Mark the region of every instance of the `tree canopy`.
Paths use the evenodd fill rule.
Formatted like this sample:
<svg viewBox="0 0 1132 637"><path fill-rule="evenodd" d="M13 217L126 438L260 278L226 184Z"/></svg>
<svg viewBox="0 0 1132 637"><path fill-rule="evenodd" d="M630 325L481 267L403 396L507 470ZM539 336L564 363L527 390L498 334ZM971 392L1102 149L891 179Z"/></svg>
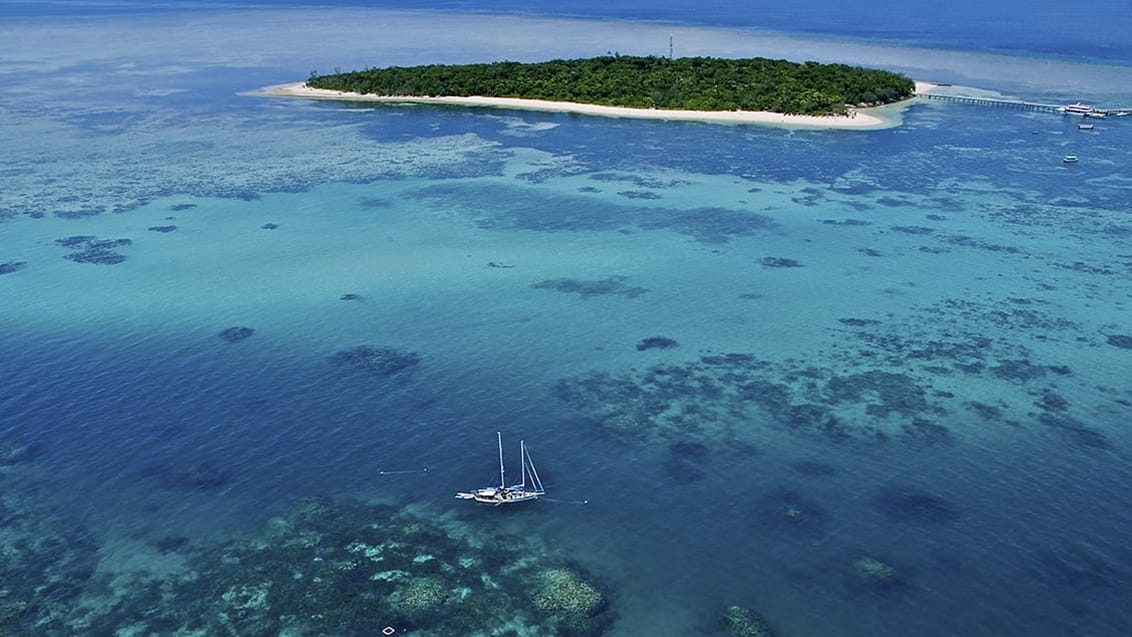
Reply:
<svg viewBox="0 0 1132 637"><path fill-rule="evenodd" d="M762 58L733 59L702 57L676 58L609 55L600 57L532 63L502 62L459 65L430 65L368 69L360 71L319 75L312 73L306 85L318 88L387 96L476 96L538 99L625 107L717 111L744 110L816 115L845 113L848 107L882 105L913 96L914 81L892 72L838 64L802 63Z"/></svg>

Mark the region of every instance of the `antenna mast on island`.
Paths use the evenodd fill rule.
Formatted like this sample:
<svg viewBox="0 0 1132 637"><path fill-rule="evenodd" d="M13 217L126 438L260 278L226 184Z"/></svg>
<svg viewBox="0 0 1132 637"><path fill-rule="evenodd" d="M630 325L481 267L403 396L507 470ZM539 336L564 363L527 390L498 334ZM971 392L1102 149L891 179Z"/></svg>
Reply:
<svg viewBox="0 0 1132 637"><path fill-rule="evenodd" d="M673 39L672 34L670 34L669 39L669 56L670 62L673 58Z"/></svg>

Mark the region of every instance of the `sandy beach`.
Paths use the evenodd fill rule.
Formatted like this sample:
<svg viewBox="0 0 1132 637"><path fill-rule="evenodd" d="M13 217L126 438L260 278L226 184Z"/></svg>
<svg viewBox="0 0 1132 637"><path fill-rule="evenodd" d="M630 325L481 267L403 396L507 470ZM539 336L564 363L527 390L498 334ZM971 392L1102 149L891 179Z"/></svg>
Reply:
<svg viewBox="0 0 1132 637"><path fill-rule="evenodd" d="M446 96L431 97L409 96L381 96L312 88L301 82L264 87L244 94L262 97L279 97L395 103L435 104L573 113L596 116L737 124L750 124L794 128L815 128L869 130L885 129L900 125L899 117L892 116L891 106L874 109L858 109L849 116L819 116L793 115L761 111L702 111L628 108L543 100L474 96L468 97Z"/></svg>

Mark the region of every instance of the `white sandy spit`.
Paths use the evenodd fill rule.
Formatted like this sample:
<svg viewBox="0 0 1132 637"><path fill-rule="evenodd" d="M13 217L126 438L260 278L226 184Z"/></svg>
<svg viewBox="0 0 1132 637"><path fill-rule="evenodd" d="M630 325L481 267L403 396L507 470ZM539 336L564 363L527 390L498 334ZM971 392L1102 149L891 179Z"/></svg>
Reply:
<svg viewBox="0 0 1132 637"><path fill-rule="evenodd" d="M869 130L889 128L899 125L899 119L879 116L879 109L857 109L848 116L823 116L791 115L771 112L737 111L707 111L650 109L606 106L566 102L511 98L473 96L469 97L446 96L430 97L408 96L381 96L312 88L301 82L271 86L245 93L245 95L265 97L294 97L314 99L394 103L437 104L572 113L598 116L740 124L756 124L796 128L827 128Z"/></svg>

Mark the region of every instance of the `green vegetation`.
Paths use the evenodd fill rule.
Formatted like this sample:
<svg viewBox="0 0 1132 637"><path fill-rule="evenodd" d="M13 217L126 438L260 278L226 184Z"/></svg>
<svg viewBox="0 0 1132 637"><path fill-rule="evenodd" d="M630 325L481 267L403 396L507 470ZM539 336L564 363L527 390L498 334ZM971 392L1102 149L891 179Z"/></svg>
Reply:
<svg viewBox="0 0 1132 637"><path fill-rule="evenodd" d="M310 77L306 84L315 88L388 96L484 96L551 100L625 107L717 111L742 110L817 115L846 113L848 107L885 104L912 97L914 82L896 73L837 64L801 63L761 58L740 59L614 56L532 63L504 62L461 65L433 65L374 69Z"/></svg>

